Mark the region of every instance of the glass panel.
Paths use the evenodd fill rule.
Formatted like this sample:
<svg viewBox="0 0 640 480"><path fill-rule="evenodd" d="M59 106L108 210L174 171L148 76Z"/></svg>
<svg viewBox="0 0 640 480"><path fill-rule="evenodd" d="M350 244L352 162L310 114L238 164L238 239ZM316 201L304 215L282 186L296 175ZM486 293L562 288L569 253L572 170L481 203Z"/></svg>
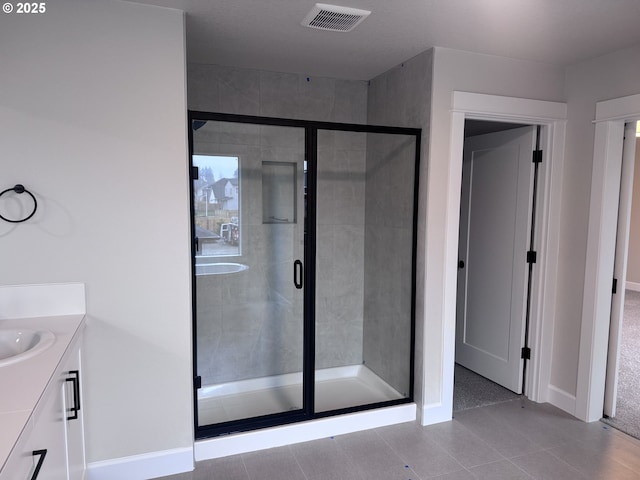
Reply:
<svg viewBox="0 0 640 480"><path fill-rule="evenodd" d="M302 222L263 222L263 198L264 164L270 168L266 176L275 182L271 188L282 187L286 195L278 195L275 216L285 215L292 218L304 218L304 213L296 210L304 205L303 194L304 129L213 121L193 123L193 162L200 165L200 180L194 180L195 223L199 233L210 236L204 243L200 237L196 258L196 279L197 373L202 378L202 387L198 392L198 421L200 426L302 409L303 326L303 290L294 286L294 261L304 259L304 234ZM273 165L286 165L286 178L282 180L273 175ZM235 173L233 159L237 159Z"/></svg>
<svg viewBox="0 0 640 480"><path fill-rule="evenodd" d="M410 396L411 356L413 225L413 198L415 163L415 138L411 136L320 130L318 134L316 294L316 334L315 411L321 412L401 399Z"/></svg>

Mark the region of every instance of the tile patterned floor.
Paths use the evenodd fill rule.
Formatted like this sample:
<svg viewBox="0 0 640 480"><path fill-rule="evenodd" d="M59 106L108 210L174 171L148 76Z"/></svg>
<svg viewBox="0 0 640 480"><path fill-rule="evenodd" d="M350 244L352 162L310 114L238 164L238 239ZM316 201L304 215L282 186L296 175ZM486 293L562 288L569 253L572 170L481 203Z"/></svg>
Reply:
<svg viewBox="0 0 640 480"><path fill-rule="evenodd" d="M164 480L420 480L428 479L449 480L516 480L520 479L559 480L589 479L610 480L640 479L640 442L600 422L586 424L551 406L519 400L456 412L454 421L425 427L408 423L214 460L198 462L194 472L164 477Z"/></svg>

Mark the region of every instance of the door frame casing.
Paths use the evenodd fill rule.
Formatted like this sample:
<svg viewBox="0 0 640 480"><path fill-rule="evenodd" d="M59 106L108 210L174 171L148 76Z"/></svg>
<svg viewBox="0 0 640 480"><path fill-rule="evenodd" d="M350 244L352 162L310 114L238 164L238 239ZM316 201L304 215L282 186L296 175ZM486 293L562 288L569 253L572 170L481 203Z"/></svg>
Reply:
<svg viewBox="0 0 640 480"><path fill-rule="evenodd" d="M452 413L453 405L453 375L455 354L458 236L460 216L460 199L465 118L542 126L541 143L544 154L540 172L538 204L536 214L536 243L538 254L538 269L533 279L529 337L532 356L527 371L525 390L531 400L541 402L548 401L562 408L563 400L550 389L550 370L556 298L557 270L559 243L561 190L567 107L564 103L454 91L452 100L450 157L448 164L448 172L446 224L446 236L451 239L445 246L444 291L445 314L443 319L442 408Z"/></svg>
<svg viewBox="0 0 640 480"><path fill-rule="evenodd" d="M622 338L622 327L624 310L630 230L636 148L636 122L625 123L619 200L613 276L616 282L611 300L611 307L607 365L604 406L604 414L610 417L615 417L616 413L618 374L618 366L620 358L620 345Z"/></svg>
<svg viewBox="0 0 640 480"><path fill-rule="evenodd" d="M587 245L579 355L575 416L587 422L599 420L603 415L611 306L613 269L614 265L621 169L624 127L625 123L640 120L640 93L596 103L595 132Z"/></svg>

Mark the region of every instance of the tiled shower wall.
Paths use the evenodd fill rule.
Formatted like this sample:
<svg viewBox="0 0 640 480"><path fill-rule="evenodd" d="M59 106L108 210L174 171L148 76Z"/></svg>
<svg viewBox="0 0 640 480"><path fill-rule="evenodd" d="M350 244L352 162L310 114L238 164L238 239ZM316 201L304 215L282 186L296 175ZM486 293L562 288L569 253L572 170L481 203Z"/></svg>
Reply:
<svg viewBox="0 0 640 480"><path fill-rule="evenodd" d="M294 259L301 240L291 233L291 225L261 225L261 206L260 168L262 160L294 161L299 153L293 131L289 143L273 129L265 136L265 127L235 125L230 131L207 136L199 135L208 153L241 155L242 235L242 258L233 260L250 265L248 270L232 275L199 276L197 280L198 370L204 385L300 371L302 364L302 305L297 300L292 303L277 301L273 298L296 298L295 292L276 292L273 288L293 288L290 278ZM319 140L319 181L317 303L317 368L362 363L364 248L364 134L321 132ZM188 65L188 105L191 110L349 123L367 123L367 83L206 65ZM269 256L277 252L290 252L290 256L276 259ZM269 277L285 279L273 282Z"/></svg>
<svg viewBox="0 0 640 480"><path fill-rule="evenodd" d="M319 130L318 135L318 175L316 269L316 368L323 368L359 364L363 363L363 329L365 214L365 167L366 133Z"/></svg>
<svg viewBox="0 0 640 480"><path fill-rule="evenodd" d="M363 326L364 334L364 360L367 366L398 391L406 396L410 393L410 369L412 283L413 204L416 141L414 136L369 134L367 138L365 235L364 306Z"/></svg>
<svg viewBox="0 0 640 480"><path fill-rule="evenodd" d="M201 111L322 121L350 123L367 123L367 82L304 76L306 75L233 68L213 65L189 64L187 70L188 109Z"/></svg>
<svg viewBox="0 0 640 480"><path fill-rule="evenodd" d="M409 319L411 306L409 277L402 272L411 268L410 228L412 222L408 191L413 195L414 163L407 158L410 153L399 137L399 144L372 136L367 146L367 180L365 284L364 357L367 366L400 392L408 392L409 366ZM415 128L422 128L419 206L426 206L426 181L431 101L430 97L433 62L433 50L429 50L407 61L371 80L368 95L368 123ZM422 341L416 341L414 397L420 404L422 385ZM424 265L424 249L425 227L424 221L418 220L416 265ZM422 296L418 292L416 306L416 338L423 338L424 307L421 302ZM424 277L419 274L416 280L416 292L424 291ZM383 255L385 251L395 252L391 255ZM383 284L386 275L389 281ZM384 204L380 199L388 199Z"/></svg>

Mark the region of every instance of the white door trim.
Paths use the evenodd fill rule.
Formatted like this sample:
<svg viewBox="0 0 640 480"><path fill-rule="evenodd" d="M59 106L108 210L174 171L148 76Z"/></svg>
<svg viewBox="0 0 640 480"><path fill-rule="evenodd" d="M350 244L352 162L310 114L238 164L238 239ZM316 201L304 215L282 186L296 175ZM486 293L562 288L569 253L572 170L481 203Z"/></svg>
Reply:
<svg viewBox="0 0 640 480"><path fill-rule="evenodd" d="M624 126L625 122L640 120L640 94L596 103L595 133L588 234L579 358L575 415L585 421L595 421L600 419L603 413L611 302L611 286L615 253L616 235Z"/></svg>
<svg viewBox="0 0 640 480"><path fill-rule="evenodd" d="M625 123L618 213L616 242L614 258L614 270L613 275L617 280L617 293L611 297L610 324L604 406L604 413L610 417L615 417L617 400L618 371L620 355L620 346L622 339L622 328L624 309L629 240L631 221L631 213L633 189L636 139L636 122Z"/></svg>
<svg viewBox="0 0 640 480"><path fill-rule="evenodd" d="M549 388L552 344L555 309L560 221L560 205L567 107L565 103L553 102L461 92L455 91L452 100L451 137L450 157L448 164L448 185L446 219L447 238L452 239L445 247L444 292L445 307L443 345L443 392L450 393L452 406L453 376L448 374L453 370L455 358L455 342L458 239L464 134L464 122L465 118L507 122L528 125L542 125L541 146L545 153L540 170L535 242L539 260L538 267L532 284L531 319L529 339L533 355L527 369L526 394L531 400L542 402L554 400Z"/></svg>

